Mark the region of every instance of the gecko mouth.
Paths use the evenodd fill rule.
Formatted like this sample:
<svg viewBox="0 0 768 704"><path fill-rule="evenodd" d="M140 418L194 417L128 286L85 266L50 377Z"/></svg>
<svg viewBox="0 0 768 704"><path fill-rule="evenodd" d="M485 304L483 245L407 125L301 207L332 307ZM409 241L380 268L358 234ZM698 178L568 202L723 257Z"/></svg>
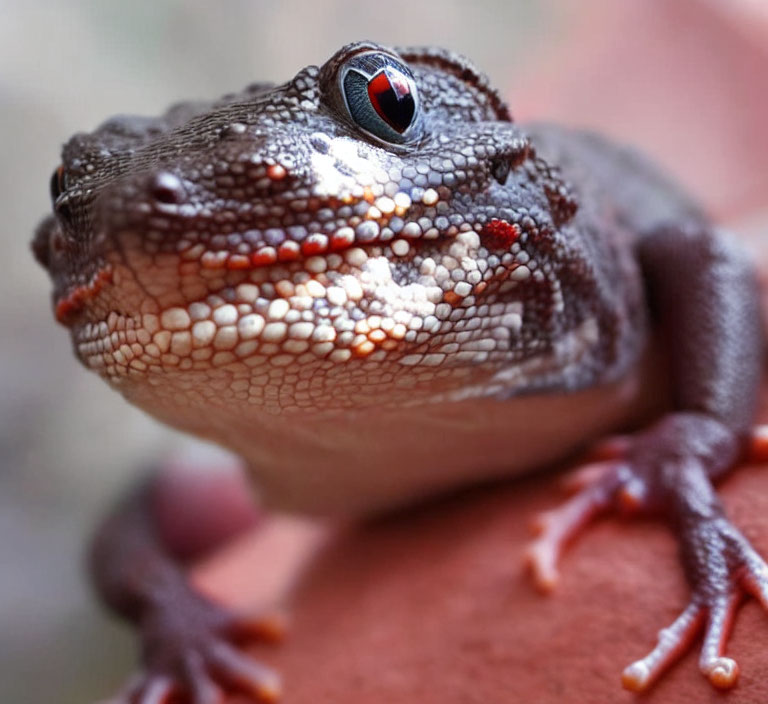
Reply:
<svg viewBox="0 0 768 704"><path fill-rule="evenodd" d="M183 280L196 276L210 282L219 281L218 289L225 289L238 275L245 276L259 272L304 272L310 278L336 267L343 257L354 266L362 260L384 257L384 261L403 270L410 265L411 283L437 275L434 282L442 286L442 300L457 306L468 296L481 294L488 285L489 277L473 272L465 279L457 274L455 250L451 253L450 243L469 234L477 237L471 259L500 268L491 278L497 281L510 275L525 262L510 259L521 233L521 225L501 218L482 218L483 222L451 221L446 217L413 219L411 197L403 193L377 197L367 188L360 196L343 199L313 199L305 205L309 211L342 212L348 223L328 233L311 232L299 225L282 228L269 227L213 236L201 242L185 236L171 237L146 227L146 223L94 239L103 242L111 242L117 257L109 261L109 254L93 271L89 279L67 287L55 297L55 315L65 325L72 326L107 287L114 283L114 269L127 264L147 292L157 288L150 278L178 279L182 290ZM164 216L178 216L183 207L176 189L181 186L175 176L162 173L153 178L155 200ZM435 189L419 189L417 208L432 207L438 202L439 194ZM169 256L177 261L175 276L155 271L157 260L167 260ZM448 262L454 285L446 286L443 258ZM283 178L282 172L275 166L271 178ZM218 293L216 285L208 285L208 293ZM528 270L524 267L517 277L522 279ZM254 278L264 281L269 275Z"/></svg>
<svg viewBox="0 0 768 704"><path fill-rule="evenodd" d="M445 188L414 188L408 193L400 191L390 196L371 186L359 187L341 196L307 194L307 198L296 198L297 189L292 185L292 199L282 201L278 192L291 177L281 164L261 164L256 174L278 191L269 207L258 200L248 202L244 215L226 210L202 211L190 201L188 187L175 173L160 171L107 195L101 203L102 226L96 230L90 251L91 275L84 281L82 276L56 293L56 317L65 325L76 319L113 279L114 273L109 250L115 249L122 260L137 259L131 266L140 278L152 276L158 259L177 257L180 277L195 271L204 279L220 278L230 272L245 272L300 264L310 275L325 268L324 260L352 249L383 250L394 261L404 261L415 251L442 245L465 232L477 232L486 251L507 254L521 236L521 225L499 217L481 216L476 220L460 215L447 207L451 194ZM288 224L279 225L273 210L277 209ZM145 280L146 289L157 288ZM304 225L309 218L315 225ZM218 234L207 234L216 227ZM137 198L142 192L149 197Z"/></svg>
<svg viewBox="0 0 768 704"><path fill-rule="evenodd" d="M495 352L508 354L509 339L498 336L502 328L512 336L522 323L522 304L507 293L533 275L518 242L519 226L494 218L483 226L458 228L455 232L409 239L401 236L390 241L352 242L317 253L301 250L297 258L271 260L249 257L241 265L242 252L230 250L208 257L188 246L171 257L146 251L145 233L122 232L110 267L101 269L93 284L63 298L57 306L70 321L87 308L72 327L80 358L91 368L106 369L112 378L160 365L165 369L200 369L235 363L280 365L374 357L377 350L400 365L437 365L461 355L461 362L484 361ZM468 320L480 304L490 307L481 329Z"/></svg>

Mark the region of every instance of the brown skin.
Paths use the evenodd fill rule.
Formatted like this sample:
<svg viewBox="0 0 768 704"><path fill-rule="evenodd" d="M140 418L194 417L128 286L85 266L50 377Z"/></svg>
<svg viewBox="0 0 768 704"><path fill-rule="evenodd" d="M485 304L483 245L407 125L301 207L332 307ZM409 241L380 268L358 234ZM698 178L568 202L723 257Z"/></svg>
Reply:
<svg viewBox="0 0 768 704"><path fill-rule="evenodd" d="M615 505L662 514L674 525L693 594L691 604L653 655L627 668L623 683L634 690L648 687L703 618L709 618L700 668L717 687L736 683L736 664L720 652L736 595L744 588L768 603L768 568L725 517L710 480L735 465L746 447L754 415L763 341L754 273L742 253L711 226L700 210L639 156L592 135L545 127L517 128L498 95L466 60L441 50L391 51L365 43L344 48L320 69L309 67L283 87L260 85L212 104L181 104L159 119L121 118L69 141L53 183L55 216L43 222L34 241L35 254L53 275L56 315L71 330L77 355L132 401L167 423L225 445L242 455L269 503L310 512L366 515L488 478L530 472L647 413L653 371L645 364L655 337L662 339L672 406L624 442L561 511L552 513L529 558L540 586L551 587L561 545L592 515ZM197 704L217 702L223 686L269 700L278 694L277 677L233 648L244 624L193 593L148 506L146 486L115 510L96 537L92 563L96 584L107 604L140 627L144 644L144 673L120 701L150 704L180 693ZM226 510L226 502L209 502L211 514Z"/></svg>

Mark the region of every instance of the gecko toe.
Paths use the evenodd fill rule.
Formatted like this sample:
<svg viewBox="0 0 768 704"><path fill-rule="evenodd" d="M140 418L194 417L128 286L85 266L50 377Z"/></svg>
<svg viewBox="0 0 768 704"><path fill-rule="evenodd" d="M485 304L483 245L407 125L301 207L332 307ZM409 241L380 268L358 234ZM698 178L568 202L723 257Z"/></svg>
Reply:
<svg viewBox="0 0 768 704"><path fill-rule="evenodd" d="M169 704L174 693L175 688L173 680L169 677L161 676L149 676L146 681L141 692L135 699L135 704Z"/></svg>
<svg viewBox="0 0 768 704"><path fill-rule="evenodd" d="M565 548L591 520L611 506L620 483L621 464L614 462L597 463L581 469L582 476L578 478L579 483L590 480L558 508L538 514L534 528L539 536L529 544L524 556L524 561L531 573L535 586L543 592L548 593L555 587L558 580L557 565Z"/></svg>
<svg viewBox="0 0 768 704"><path fill-rule="evenodd" d="M704 611L699 603L692 601L670 626L659 631L656 646L647 655L628 666L622 674L622 683L625 688L631 691L637 692L646 691L653 683L671 663L688 648L703 624Z"/></svg>
<svg viewBox="0 0 768 704"><path fill-rule="evenodd" d="M224 700L224 694L221 688L217 686L206 670L205 663L202 657L198 653L194 653L186 658L184 669L185 671L188 684L187 688L190 694L191 704L223 704Z"/></svg>
<svg viewBox="0 0 768 704"><path fill-rule="evenodd" d="M242 654L234 647L225 642L221 641L211 647L209 654L210 665L220 678L230 684L235 688L248 694L263 702L276 702L281 697L282 687L279 676L274 671Z"/></svg>
<svg viewBox="0 0 768 704"><path fill-rule="evenodd" d="M738 604L741 599L741 592L735 592L731 594L718 596L708 608L708 618L699 663L700 669L713 685L719 688L729 688L735 685L738 678L739 670L736 661L723 655Z"/></svg>
<svg viewBox="0 0 768 704"><path fill-rule="evenodd" d="M738 661L724 654L739 604L746 593L753 594L768 610L768 567L740 533L728 523L718 522L721 541L717 552L702 559L709 565L706 571L701 566L693 572L704 578L695 586L693 599L673 624L659 632L657 644L649 654L627 667L622 675L622 684L627 689L638 692L646 690L689 648L702 628L704 633L699 661L699 669L715 688L730 689L737 683L740 672ZM704 553L690 544L687 549L700 555Z"/></svg>

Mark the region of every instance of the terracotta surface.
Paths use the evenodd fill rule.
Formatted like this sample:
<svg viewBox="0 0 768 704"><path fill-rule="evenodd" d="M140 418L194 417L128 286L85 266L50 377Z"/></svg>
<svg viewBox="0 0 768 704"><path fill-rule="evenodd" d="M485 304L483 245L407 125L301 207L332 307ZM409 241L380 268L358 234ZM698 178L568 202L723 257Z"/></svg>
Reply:
<svg viewBox="0 0 768 704"><path fill-rule="evenodd" d="M555 474L470 492L430 507L404 513L350 531L322 550L294 596L292 633L279 648L259 647L253 654L282 671L286 685L285 704L410 702L452 704L511 702L628 702L638 699L619 687L621 669L652 647L657 630L670 622L687 601L687 588L677 562L675 541L663 526L651 521L604 520L593 526L565 557L561 587L548 598L535 592L521 569L520 558L529 535L528 525L537 511L554 505L561 496ZM698 670L693 650L641 701L666 704L721 701L740 704L768 702L768 620L755 601L748 601L740 611L729 649L743 669L738 688L726 695L714 691ZM257 540L245 543L202 573L203 581L221 595L228 595L242 605L265 598L258 577L266 563L284 562L309 535L294 531L295 539L279 544L272 535L272 549ZM763 554L768 554L768 470L746 466L730 476L720 491L730 515ZM286 533L285 525L272 533Z"/></svg>

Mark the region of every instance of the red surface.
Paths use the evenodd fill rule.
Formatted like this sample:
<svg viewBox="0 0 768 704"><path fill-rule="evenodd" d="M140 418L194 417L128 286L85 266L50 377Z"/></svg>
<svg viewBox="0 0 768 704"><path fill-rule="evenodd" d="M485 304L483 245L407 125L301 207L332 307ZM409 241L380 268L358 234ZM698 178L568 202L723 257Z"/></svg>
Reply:
<svg viewBox="0 0 768 704"><path fill-rule="evenodd" d="M528 526L537 511L552 506L560 497L555 476L548 475L467 494L423 510L407 512L351 531L321 552L293 599L293 628L286 643L278 649L258 648L253 654L281 670L286 684L285 704L411 702L450 704L498 702L630 702L634 697L619 687L621 669L652 647L658 629L670 623L687 602L687 588L677 561L674 539L662 525L649 521L603 521L592 527L565 557L562 583L550 597L537 594L524 574L519 562L529 534ZM753 600L740 610L728 651L742 666L740 685L726 697L729 704L768 702L768 619ZM751 466L733 473L721 490L730 515L763 554L768 554L768 470ZM220 594L232 593L242 606L255 594L264 566L284 561L294 546L258 552L257 542L244 544L202 576ZM721 697L698 672L695 651L686 655L643 701L664 704L719 701Z"/></svg>

